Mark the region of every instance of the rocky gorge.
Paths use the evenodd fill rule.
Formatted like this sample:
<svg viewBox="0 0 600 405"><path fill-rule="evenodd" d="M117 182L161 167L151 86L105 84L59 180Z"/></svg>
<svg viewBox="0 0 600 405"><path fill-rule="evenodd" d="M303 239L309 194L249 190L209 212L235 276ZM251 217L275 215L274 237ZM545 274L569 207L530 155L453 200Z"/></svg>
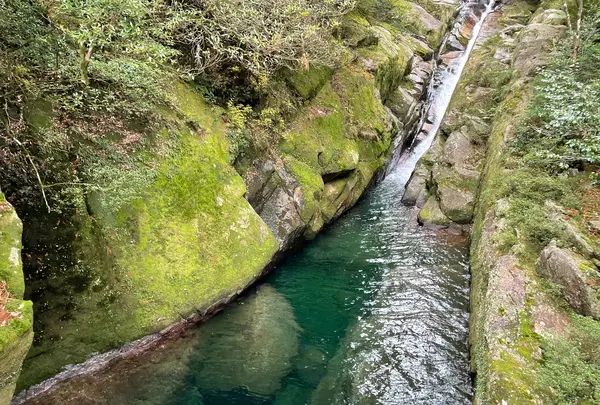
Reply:
<svg viewBox="0 0 600 405"><path fill-rule="evenodd" d="M570 25L561 4L515 0L490 5L444 1L394 1L390 9L368 0L344 17L338 31L345 48L344 62L334 69L315 66L283 73L279 83L287 101L300 106L273 147L252 147L234 158L223 109L206 100L194 85L177 79L166 89L172 104L153 109L160 124L144 127L113 122L94 128L94 122L64 122L48 100L31 100L22 119L32 134L57 133L70 126L83 128L88 137L73 143L108 142L137 157L121 176L118 157L92 163L79 163L83 148L60 155L45 155L74 170L57 183L87 182L85 164L108 166L102 189L78 190L73 206L46 214L42 200L31 203L21 191L31 179L6 169L0 185L8 200L0 203L0 274L9 293L0 313L13 314L0 329L1 358L0 403L9 403L16 386L21 393L12 403L39 403L109 367L155 349L196 323L211 317L267 273L277 263L345 214L400 158L401 152L433 134L431 149L418 162L402 196L402 203L418 207L418 222L443 234L470 235L470 364L475 377L475 403L490 404L553 403L557 388L548 382L543 353L549 342L581 343L578 315L599 320L600 309L595 287L600 256L596 240L583 223L572 197L586 191L589 167L556 180L548 174L530 173L520 167L512 146L519 120L531 98L533 81ZM236 312L231 321L236 326L254 318L252 325L242 327L248 335L265 335L267 330L279 331L270 345L280 356L274 359L257 347L246 363L276 361L276 374L284 376L299 349L293 338L299 329L288 303L267 285L245 310ZM427 94L440 84L436 68L451 67L473 38L473 48L437 131L428 110ZM196 377L213 387L252 386L252 392L267 394L279 388L268 379L241 369L224 381L202 372ZM553 230L551 240L532 238L531 225L520 216L524 210L536 214L535 221ZM225 337L221 345L234 348L239 337ZM275 95L263 102L269 106L284 102ZM276 307L280 320L264 314ZM473 31L484 14L483 26ZM280 331L271 324L286 324ZM149 141L136 144L140 136Z"/></svg>

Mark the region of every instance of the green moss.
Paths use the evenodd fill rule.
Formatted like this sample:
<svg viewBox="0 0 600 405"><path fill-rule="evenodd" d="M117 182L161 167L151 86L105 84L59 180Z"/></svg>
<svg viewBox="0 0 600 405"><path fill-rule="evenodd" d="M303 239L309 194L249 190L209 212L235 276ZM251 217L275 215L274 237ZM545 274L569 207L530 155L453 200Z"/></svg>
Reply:
<svg viewBox="0 0 600 405"><path fill-rule="evenodd" d="M592 404L597 403L600 386L600 357L597 349L600 344L600 323L588 317L572 315L572 325L568 334L558 337L549 337L543 340L543 354L544 358L539 376L539 383L550 388L550 398L553 403L573 403Z"/></svg>
<svg viewBox="0 0 600 405"><path fill-rule="evenodd" d="M521 1L506 5L503 9L502 16L502 21L508 23L513 22L526 23L530 19L537 7L537 5L532 2Z"/></svg>
<svg viewBox="0 0 600 405"><path fill-rule="evenodd" d="M334 78L333 83L341 98L346 113L356 126L360 129L374 129L379 133L383 133L385 129L385 111L382 102L376 97L375 90L375 81L372 75L363 71L351 68L344 68L338 72Z"/></svg>
<svg viewBox="0 0 600 405"><path fill-rule="evenodd" d="M425 204L419 212L419 218L422 223L434 225L444 226L448 226L454 223L444 215L439 206L439 204L435 196L430 196Z"/></svg>
<svg viewBox="0 0 600 405"><path fill-rule="evenodd" d="M322 196L324 185L323 180L319 173L305 163L302 162L288 155L284 160L286 169L298 180L303 192L304 204L300 213L301 219L307 224L315 215L318 208L318 202Z"/></svg>
<svg viewBox="0 0 600 405"><path fill-rule="evenodd" d="M29 101L25 109L25 114L27 122L36 130L41 130L46 129L51 127L53 122L53 108L51 103L44 100L38 99L33 101Z"/></svg>
<svg viewBox="0 0 600 405"><path fill-rule="evenodd" d="M32 301L22 301L18 299L9 299L6 308L7 311L21 313L20 317L9 320L7 325L0 327L0 371L0 404L9 404L15 390L16 382L20 372L22 363L30 347L33 337L32 327L33 321Z"/></svg>
<svg viewBox="0 0 600 405"><path fill-rule="evenodd" d="M379 67L376 74L376 84L380 93L382 101L385 104L391 95L397 88L405 75L408 66L406 62L401 61L398 57L389 58L388 61Z"/></svg>
<svg viewBox="0 0 600 405"><path fill-rule="evenodd" d="M21 259L21 244L22 224L13 208L6 200L3 194L0 191L0 280L6 281L9 292L14 296L19 298L23 297L25 287Z"/></svg>
<svg viewBox="0 0 600 405"><path fill-rule="evenodd" d="M79 223L77 239L73 246L92 279L67 299L70 311L58 308L43 313L43 333L32 350L20 381L21 388L53 375L65 364L84 361L91 353L104 351L161 329L197 310L204 310L216 302L240 291L256 278L278 249L278 245L272 233L244 198L245 188L243 181L229 164L229 146L219 110L208 106L190 89L180 87L177 93L181 119L171 123L168 130L173 143L169 153L151 156L158 172L156 178L140 195L109 218L103 215L111 209L101 207L93 220L84 215ZM110 202L112 197L107 194L105 201ZM195 126L185 125L191 121Z"/></svg>
<svg viewBox="0 0 600 405"><path fill-rule="evenodd" d="M308 100L314 97L318 92L332 76L333 72L331 68L324 66L319 66L311 65L309 70L302 70L290 71L286 76L287 83L304 99Z"/></svg>
<svg viewBox="0 0 600 405"><path fill-rule="evenodd" d="M427 13L426 9L420 9L420 6L406 0L389 0L390 8L384 11L384 15L381 17L383 21L391 23L392 25L401 30L409 33L421 35L427 38L427 43L433 48L437 48L441 39L444 34L444 30L430 28L424 20L428 18L432 18L432 16L426 16L422 13Z"/></svg>

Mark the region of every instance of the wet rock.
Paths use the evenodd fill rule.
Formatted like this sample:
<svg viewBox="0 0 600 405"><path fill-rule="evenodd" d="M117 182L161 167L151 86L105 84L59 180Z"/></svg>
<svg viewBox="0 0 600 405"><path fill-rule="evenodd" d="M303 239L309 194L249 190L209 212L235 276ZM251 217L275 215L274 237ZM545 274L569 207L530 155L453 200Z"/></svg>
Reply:
<svg viewBox="0 0 600 405"><path fill-rule="evenodd" d="M457 51L464 51L466 47L461 43L455 35L450 35L446 43L445 48L446 52Z"/></svg>
<svg viewBox="0 0 600 405"><path fill-rule="evenodd" d="M471 38L473 30L478 20L478 18L475 14L471 13L467 15L464 21L461 25L459 29L459 34L458 39L462 44L466 46L466 45Z"/></svg>
<svg viewBox="0 0 600 405"><path fill-rule="evenodd" d="M404 194L401 200L403 204L411 206L416 205L419 201L421 196L427 194L426 183L429 173L427 169L422 166L418 166L412 174L406 186Z"/></svg>
<svg viewBox="0 0 600 405"><path fill-rule="evenodd" d="M216 318L199 330L197 353L200 358L196 360L201 364L195 376L198 385L205 389L229 391L238 388L244 388L253 393L268 396L272 394L280 388L280 382L292 369L291 361L298 353L298 336L300 329L296 322L293 309L284 296L268 285L263 285L254 296Z"/></svg>
<svg viewBox="0 0 600 405"><path fill-rule="evenodd" d="M419 224L427 226L434 228L446 228L452 224L452 222L449 218L445 216L441 209L436 197L434 195L429 197L427 201L423 207L419 212L418 216L418 220Z"/></svg>
<svg viewBox="0 0 600 405"><path fill-rule="evenodd" d="M591 316L596 319L600 319L600 304L596 293L592 287L600 277L598 271L594 269L592 265L580 256L568 250L557 247L556 243L553 240L542 252L539 259L539 269L542 274L555 283L563 287L563 292L566 300L577 313L586 316Z"/></svg>
<svg viewBox="0 0 600 405"><path fill-rule="evenodd" d="M316 347L311 346L304 349L299 356L295 363L296 371L302 380L308 385L315 387L319 384L319 382L326 371L327 359L323 352L322 352Z"/></svg>
<svg viewBox="0 0 600 405"><path fill-rule="evenodd" d="M440 62L445 65L448 66L450 65L452 61L460 57L463 53L463 51L452 51L444 54L440 56Z"/></svg>

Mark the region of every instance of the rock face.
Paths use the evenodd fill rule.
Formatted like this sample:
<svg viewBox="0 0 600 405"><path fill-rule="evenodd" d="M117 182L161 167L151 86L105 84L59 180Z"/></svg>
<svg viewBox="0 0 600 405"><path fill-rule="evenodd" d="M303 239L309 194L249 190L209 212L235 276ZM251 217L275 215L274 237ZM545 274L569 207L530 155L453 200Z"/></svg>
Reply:
<svg viewBox="0 0 600 405"><path fill-rule="evenodd" d="M422 157L407 185L403 202L408 205L417 205L421 210L418 218L421 224L437 227L452 227L457 229L472 221L476 196L485 152L486 137L489 130L489 118L480 112L488 107L495 84L481 83L473 85L462 79L456 89L437 136L429 152ZM461 55L482 10L476 7L472 11L462 16L462 20L457 21L446 43L445 53L440 56L441 63L450 66L452 61ZM475 51L465 71L464 76L473 75L485 59ZM490 18L481 33L476 48L482 44L494 29L494 19ZM498 62L495 68L499 71L508 69L509 61L502 63ZM428 126L426 122L422 130L429 131Z"/></svg>
<svg viewBox="0 0 600 405"><path fill-rule="evenodd" d="M13 395L22 364L31 344L33 336L32 324L33 320L32 301L23 301L24 281L21 259L21 241L22 225L12 206L5 200L4 196L0 191L0 405L8 405Z"/></svg>
<svg viewBox="0 0 600 405"><path fill-rule="evenodd" d="M594 265L588 262L582 257L565 249L557 247L555 241L546 247L542 252L539 261L540 272L545 276L555 283L563 287L563 292L566 299L574 310L581 315L594 317L595 319L600 320L600 303L596 292L591 285L595 285L600 276Z"/></svg>
<svg viewBox="0 0 600 405"><path fill-rule="evenodd" d="M145 163L157 168L152 180L123 203L117 190L99 195L89 193L79 207L70 212L69 222L54 212L42 217L24 216L24 222L31 230L24 239L31 250L30 266L44 275L31 284L29 293L35 298L37 327L43 332L33 345L20 377L21 388L55 375L65 365L83 362L92 353L102 352L161 330L198 312L208 312L232 299L260 276L279 248L278 240L245 198L247 189L241 177L230 164L230 149L226 126L221 119L222 111L209 105L185 83L177 83L171 91L178 111L165 120L169 123L158 131L174 141L169 152L164 154L147 153ZM62 255L46 255L40 247L57 246ZM129 184L123 183L119 190L127 190ZM55 227L60 218L62 227Z"/></svg>
<svg viewBox="0 0 600 405"><path fill-rule="evenodd" d="M531 79L537 68L548 61L549 53L564 31L559 10L548 9L548 4L543 2L537 8L528 2L514 1L502 6L501 12L488 23L493 29L483 33L487 43L476 49L465 71L463 88L459 83L459 90L453 103L463 103L462 115L449 110L443 132L449 135L460 133L454 145L446 149L445 163L454 169L461 158L456 149L465 150L465 155L476 156L486 152L485 164L467 164L463 169L479 173L471 236L471 302L470 337L472 369L476 374L476 391L475 404L524 404L553 403L549 387L540 384L540 370L544 367L542 341L565 336L571 318L549 292L539 274L562 286L567 300L581 313L595 316L597 310L590 280L597 272L590 267L588 275L581 267L583 258L551 244L545 248L534 238L526 239L515 226L515 212L539 210L541 219L553 222L545 216L555 210L538 201L523 208L512 191L502 190L501 185L511 184L506 178L514 175L513 183L524 180L516 176L519 156L512 155L511 146L519 116L523 114L531 89ZM565 229L563 224L555 221L553 227ZM495 90L503 86L506 92L502 95ZM462 135L471 140L471 146L462 139ZM539 268L532 265L539 256ZM476 99L476 108L468 107ZM493 109L493 118L485 115ZM461 88L472 89L462 93ZM477 163L477 158L468 160Z"/></svg>
<svg viewBox="0 0 600 405"><path fill-rule="evenodd" d="M248 189L248 201L268 225L280 244L280 251L284 251L300 241L314 237L324 225L334 220L356 203L364 191L393 157L390 152L400 149L407 142L412 128L420 117L423 98L433 70L433 48L438 44L443 25L448 23L455 5L451 3L434 7L435 14L444 19L443 23L419 5L403 1L396 1L392 12L381 21L373 19L366 21L362 15L353 13L346 17L341 28L343 40L354 51L356 59L351 65L331 73L328 82L310 78L321 77L321 72L313 69L300 73L305 77L301 80L294 78L290 80L300 94L306 95L306 106L284 135L279 147L281 154L266 161L264 156L257 156L241 171ZM427 195L422 194L418 204L424 205ZM410 27L406 30L406 21L410 21Z"/></svg>

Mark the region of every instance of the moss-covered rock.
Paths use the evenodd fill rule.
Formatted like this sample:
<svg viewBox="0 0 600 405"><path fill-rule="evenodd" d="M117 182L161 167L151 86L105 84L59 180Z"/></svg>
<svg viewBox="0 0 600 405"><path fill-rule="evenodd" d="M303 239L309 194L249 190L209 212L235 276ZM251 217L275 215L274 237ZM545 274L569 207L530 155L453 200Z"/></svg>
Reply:
<svg viewBox="0 0 600 405"><path fill-rule="evenodd" d="M418 216L418 220L420 224L435 227L439 227L444 228L450 226L453 222L444 214L440 208L439 203L436 197L433 195L429 196L428 200L420 210Z"/></svg>
<svg viewBox="0 0 600 405"><path fill-rule="evenodd" d="M164 111L169 123L160 133L172 148L165 155L146 154L146 162L157 168L155 178L144 189L136 190L135 197L119 207L110 204L117 200L109 194L81 209L77 236L71 247L76 250L81 268L86 270L90 281L77 288L68 298L69 306L62 306L60 297L52 297L52 289L45 292L44 301L49 303L47 307L39 307L43 333L32 349L21 378L22 387L53 375L64 365L83 361L92 353L104 351L161 329L196 311L202 311L241 291L258 277L279 247L271 231L245 199L246 188L243 181L230 164L229 145L220 111L210 106L195 92L184 84L177 84L172 93L179 113ZM84 215L90 209L92 216Z"/></svg>
<svg viewBox="0 0 600 405"><path fill-rule="evenodd" d="M24 281L21 259L21 244L22 224L13 208L5 199L4 194L0 193L0 280L3 284L0 289L0 405L8 405L12 398L21 369L22 363L30 347L33 337L33 313L31 301L23 301Z"/></svg>
<svg viewBox="0 0 600 405"><path fill-rule="evenodd" d="M541 23L534 17L520 34L514 34L514 46L490 37L491 52L495 55L494 47L501 47L514 57L523 59L523 64L512 73L503 92L494 94L490 101L495 100L494 115L485 123L488 127L486 160L476 206L471 249L471 270L472 276L470 334L472 367L476 374L476 403L517 403L521 404L556 403L556 392L562 390L562 381L550 380L546 376L558 370L555 360L546 357L547 351L556 339L568 346L577 347L576 339L569 335L570 311L554 287L540 277L535 262L551 238L562 238L565 234L548 216L547 199L552 198L565 203L580 192L576 182L568 183L566 179L559 179L544 171L538 171L521 164L521 158L510 148L525 107L530 100L530 79L536 70L530 66L547 61L555 39L559 37L562 30L537 26ZM535 3L516 1L506 8L505 18L498 19L500 26L511 26L516 20L526 22ZM557 247L550 247L544 253L545 273L558 276L557 268L550 263L560 255L561 270L565 270L565 262L574 265L574 261ZM495 80L484 71L469 79L474 83L491 82ZM583 361L576 352L565 354L564 363ZM542 2L534 15L547 15L548 2ZM557 35L554 40L539 34L551 31ZM567 368L562 368L559 378L569 379ZM577 285L586 293L583 277ZM567 278L553 277L564 282ZM577 277L570 277L570 281L577 281ZM492 72L498 70L492 65Z"/></svg>
<svg viewBox="0 0 600 405"><path fill-rule="evenodd" d="M558 247L557 248L555 240L541 252L539 263L539 268L541 273L555 283L561 286L564 296L574 310L581 315L590 316L600 321L600 302L598 299L597 293L592 286L597 284L600 279L600 274L594 265L575 253Z"/></svg>
<svg viewBox="0 0 600 405"><path fill-rule="evenodd" d="M0 191L0 280L5 281L11 295L22 299L24 293L25 287L22 267L21 254L22 244L21 237L23 229L22 223L12 206L6 200L3 194Z"/></svg>

